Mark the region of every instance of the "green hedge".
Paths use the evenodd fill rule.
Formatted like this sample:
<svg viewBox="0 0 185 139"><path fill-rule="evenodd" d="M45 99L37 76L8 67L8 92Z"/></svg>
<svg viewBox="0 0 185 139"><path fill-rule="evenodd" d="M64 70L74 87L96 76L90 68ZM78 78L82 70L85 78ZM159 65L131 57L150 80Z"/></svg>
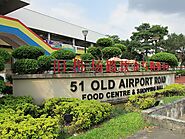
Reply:
<svg viewBox="0 0 185 139"><path fill-rule="evenodd" d="M87 61L85 60L89 61L87 60L93 61L91 60L96 58L90 53L86 53L81 55L80 56L83 61Z"/></svg>
<svg viewBox="0 0 185 139"><path fill-rule="evenodd" d="M51 66L52 57L50 56L43 55L45 56L40 56L38 59L38 71L41 72L42 72L50 70Z"/></svg>
<svg viewBox="0 0 185 139"><path fill-rule="evenodd" d="M178 60L174 54L163 52L159 52L161 53L158 53L154 55L151 55L153 56L149 59L152 61L161 62L166 62L167 63L172 67L178 66Z"/></svg>
<svg viewBox="0 0 185 139"><path fill-rule="evenodd" d="M53 99L46 100L44 103L44 107L45 113L46 113L50 114L47 116L62 116L66 114L70 114L73 116L71 124L68 128L69 132L80 131L78 130L86 129L90 128L90 127L99 123L110 117L111 113L111 105L107 103L101 103L97 101L93 101L85 100L83 101L78 99L62 98L51 98Z"/></svg>
<svg viewBox="0 0 185 139"><path fill-rule="evenodd" d="M4 81L2 80L0 80L0 93L4 93L3 92L6 86L5 85Z"/></svg>
<svg viewBox="0 0 185 139"><path fill-rule="evenodd" d="M19 59L21 60L17 60L14 64L13 67L13 71L14 73L23 74L36 74L38 70L39 66L38 68L38 64L37 60L33 59Z"/></svg>
<svg viewBox="0 0 185 139"><path fill-rule="evenodd" d="M142 109L146 109L152 107L153 107L157 100L163 97L176 96L184 96L185 94L185 85L179 84L173 84L166 86L164 89L158 90L151 92L147 92L149 93L134 95L130 96L126 105L127 108L130 108L134 110L135 108L138 109L136 108Z"/></svg>
<svg viewBox="0 0 185 139"><path fill-rule="evenodd" d="M122 52L126 51L127 47L125 45L117 43L118 44L114 44L113 47L115 47L119 48Z"/></svg>
<svg viewBox="0 0 185 139"><path fill-rule="evenodd" d="M102 52L100 48L101 47L89 47L87 51L87 52L92 54L95 58L96 59L102 59Z"/></svg>
<svg viewBox="0 0 185 139"><path fill-rule="evenodd" d="M120 49L116 47L107 47L102 50L103 58L105 59L109 59L113 57L119 57L122 53Z"/></svg>
<svg viewBox="0 0 185 139"><path fill-rule="evenodd" d="M76 53L70 50L62 49L57 51L56 51L51 54L51 56L59 60L71 60L75 58L76 54Z"/></svg>
<svg viewBox="0 0 185 139"><path fill-rule="evenodd" d="M5 61L0 55L0 71L3 71L5 67Z"/></svg>
<svg viewBox="0 0 185 139"><path fill-rule="evenodd" d="M185 76L185 70L178 70L177 72L176 70L176 75L180 74L181 76Z"/></svg>
<svg viewBox="0 0 185 139"><path fill-rule="evenodd" d="M99 123L110 117L112 108L110 104L97 102L98 101L83 101L78 99L68 98L55 98L49 99L44 102L42 106L38 106L33 103L33 99L30 97L23 97L5 96L0 99L0 138L24 138L37 139L42 138L47 139L60 137L66 133L73 133L83 129L87 129L94 125ZM64 116L70 114L72 115L72 120L68 124Z"/></svg>
<svg viewBox="0 0 185 139"><path fill-rule="evenodd" d="M45 52L44 51L42 48L34 46L21 46L13 50L12 55L14 58L19 59L37 59L39 56L44 55Z"/></svg>
<svg viewBox="0 0 185 139"><path fill-rule="evenodd" d="M113 44L113 43L112 39L108 38L102 38L98 39L96 43L97 45L98 46L103 48L107 47L111 47Z"/></svg>
<svg viewBox="0 0 185 139"><path fill-rule="evenodd" d="M6 61L4 62L8 62L10 60L11 56L8 52L9 51L3 50L5 49L0 49L0 56Z"/></svg>

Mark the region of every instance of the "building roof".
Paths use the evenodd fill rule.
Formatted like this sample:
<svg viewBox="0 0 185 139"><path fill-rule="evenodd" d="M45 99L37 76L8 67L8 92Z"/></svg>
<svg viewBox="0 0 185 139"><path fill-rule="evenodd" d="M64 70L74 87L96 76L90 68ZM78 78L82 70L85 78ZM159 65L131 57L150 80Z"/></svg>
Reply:
<svg viewBox="0 0 185 139"><path fill-rule="evenodd" d="M31 0L0 0L0 15L4 15L9 13L13 11L23 7L29 5L30 1Z"/></svg>
<svg viewBox="0 0 185 139"><path fill-rule="evenodd" d="M96 43L95 42L100 38L105 37L105 35L88 29L71 23L66 22L56 18L43 14L40 13L26 8L22 8L7 15L8 16L19 19L21 21L29 27L34 29L41 30L47 32L65 36L81 40L84 40L84 37L82 33L82 30L88 30L87 41Z"/></svg>

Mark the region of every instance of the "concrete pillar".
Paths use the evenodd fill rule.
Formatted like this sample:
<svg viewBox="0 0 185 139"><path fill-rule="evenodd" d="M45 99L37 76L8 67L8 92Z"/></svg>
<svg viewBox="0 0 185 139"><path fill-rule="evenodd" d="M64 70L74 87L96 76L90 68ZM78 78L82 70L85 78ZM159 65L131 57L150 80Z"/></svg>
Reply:
<svg viewBox="0 0 185 139"><path fill-rule="evenodd" d="M47 37L48 42L48 44L51 39L51 35L52 34L48 33L48 39Z"/></svg>
<svg viewBox="0 0 185 139"><path fill-rule="evenodd" d="M75 39L73 37L72 42L72 46L75 47Z"/></svg>

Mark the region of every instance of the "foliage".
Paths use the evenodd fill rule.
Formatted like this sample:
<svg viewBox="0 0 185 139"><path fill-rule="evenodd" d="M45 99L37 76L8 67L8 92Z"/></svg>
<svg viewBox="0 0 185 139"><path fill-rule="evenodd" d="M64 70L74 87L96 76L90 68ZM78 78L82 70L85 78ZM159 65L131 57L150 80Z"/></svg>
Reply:
<svg viewBox="0 0 185 139"><path fill-rule="evenodd" d="M37 60L33 59L19 59L21 60L17 60L14 64L13 67L13 71L14 73L23 74L33 74L37 73L38 68L38 64Z"/></svg>
<svg viewBox="0 0 185 139"><path fill-rule="evenodd" d="M161 53L158 53L154 55L151 55L153 56L149 59L152 61L163 62L167 63L172 67L178 66L178 60L174 54L163 52L159 52Z"/></svg>
<svg viewBox="0 0 185 139"><path fill-rule="evenodd" d="M177 70L176 73L176 75L180 74L181 76L185 76L185 70Z"/></svg>
<svg viewBox="0 0 185 139"><path fill-rule="evenodd" d="M59 120L48 117L50 118L33 118L30 116L25 116L17 114L12 115L14 116L8 115L11 113L3 113L4 117L5 115L6 117L2 122L1 120L0 133L0 138L22 138L37 139L42 138L46 139L57 138L58 134L59 136L59 131L60 129L57 123L59 122L57 121Z"/></svg>
<svg viewBox="0 0 185 139"><path fill-rule="evenodd" d="M103 48L107 47L111 47L113 44L113 43L112 39L108 38L102 38L98 39L96 43L97 45L98 46Z"/></svg>
<svg viewBox="0 0 185 139"><path fill-rule="evenodd" d="M123 44L124 46L125 42L125 41L120 39L118 35L107 35L111 40L112 38L113 44Z"/></svg>
<svg viewBox="0 0 185 139"><path fill-rule="evenodd" d="M173 33L169 35L168 34L168 38L162 42L161 41L160 47L164 48L167 52L176 54L180 60L181 64L181 65L185 64L185 36L182 34L177 34Z"/></svg>
<svg viewBox="0 0 185 139"><path fill-rule="evenodd" d="M0 93L4 93L3 92L5 88L5 84L3 80L0 80Z"/></svg>
<svg viewBox="0 0 185 139"><path fill-rule="evenodd" d="M5 49L0 49L0 56L6 61L4 62L8 62L10 60L11 56L8 52L9 51L3 50Z"/></svg>
<svg viewBox="0 0 185 139"><path fill-rule="evenodd" d="M102 57L102 53L100 47L89 47L87 51L87 52L92 54L95 58L96 59L101 59Z"/></svg>
<svg viewBox="0 0 185 139"><path fill-rule="evenodd" d="M83 61L95 59L95 57L90 53L86 53L84 54L83 54L80 56Z"/></svg>
<svg viewBox="0 0 185 139"><path fill-rule="evenodd" d="M115 47L119 48L122 52L126 51L126 49L127 49L125 45L121 44L114 44L113 47Z"/></svg>
<svg viewBox="0 0 185 139"><path fill-rule="evenodd" d="M136 107L140 109L146 109L152 107L153 107L156 102L155 98L151 95L152 96L148 95L134 95L129 97L129 102L133 104L135 108Z"/></svg>
<svg viewBox="0 0 185 139"><path fill-rule="evenodd" d="M139 113L130 113L126 114L123 114L117 117L116 117L105 123L100 127L99 128L95 128L89 131L84 134L79 135L74 137L69 138L71 139L107 139L111 139L126 138L129 136L133 135L135 133L139 130L143 129L143 128L148 125L146 124L141 114Z"/></svg>
<svg viewBox="0 0 185 139"><path fill-rule="evenodd" d="M74 59L76 55L75 52L74 52L70 50L64 49L59 49L61 50L56 51L51 54L51 56L59 60L70 60Z"/></svg>
<svg viewBox="0 0 185 139"><path fill-rule="evenodd" d="M0 76L0 80L4 81L4 77L2 76Z"/></svg>
<svg viewBox="0 0 185 139"><path fill-rule="evenodd" d="M5 67L5 61L0 55L0 71L3 71Z"/></svg>
<svg viewBox="0 0 185 139"><path fill-rule="evenodd" d="M4 91L3 89L3 94L13 94L13 87L11 86L7 86L6 84Z"/></svg>
<svg viewBox="0 0 185 139"><path fill-rule="evenodd" d="M42 48L34 46L23 46L19 47L13 50L12 55L14 58L19 59L37 59L39 56L44 55L44 50Z"/></svg>
<svg viewBox="0 0 185 139"><path fill-rule="evenodd" d="M43 105L44 106L44 110L47 114L48 112L48 116L62 116L68 114L69 114L73 116L71 123L72 124L68 127L68 131L72 133L75 131L78 131L83 129L87 129L91 127L91 126L99 123L110 117L111 111L111 105L107 103L102 103L95 101L85 101L87 100L81 101L77 99L63 98L51 98L53 99L46 100Z"/></svg>
<svg viewBox="0 0 185 139"><path fill-rule="evenodd" d="M157 100L164 97L175 96L181 96L185 95L185 86L181 84L172 84L168 86L167 85L164 89L153 91L154 92L150 92L143 94L139 94L130 96L126 105L127 106L128 106L133 109L133 108L146 109L154 106Z"/></svg>
<svg viewBox="0 0 185 139"><path fill-rule="evenodd" d="M122 53L120 49L116 47L107 47L102 50L104 60L105 59L109 59L113 57L119 57Z"/></svg>
<svg viewBox="0 0 185 139"><path fill-rule="evenodd" d="M184 98L184 96L174 96L170 97L164 97L162 100L162 101L164 105L167 104L172 103L180 99Z"/></svg>
<svg viewBox="0 0 185 139"><path fill-rule="evenodd" d="M5 96L1 98L0 99L0 124L1 122L0 129L0 138L28 138L32 139L39 138L45 138L43 139L57 138L59 135L61 129L60 128L58 123L58 119L54 118L41 116L37 113L39 113L39 108L38 106L33 104L32 101L33 99L30 97L19 97L9 96Z"/></svg>
<svg viewBox="0 0 185 139"><path fill-rule="evenodd" d="M43 55L45 56L40 56L38 59L38 67L39 67L38 71L42 72L47 71L51 68L51 65L52 57L50 56Z"/></svg>
<svg viewBox="0 0 185 139"><path fill-rule="evenodd" d="M141 51L145 51L146 53L146 57L148 53L148 49L149 50L153 48L155 48L155 53L157 53L157 43L159 43L162 39L163 41L164 35L165 37L168 33L168 27L163 27L159 25L154 25L152 26L148 23L144 23L142 24L137 27L135 27L136 31L136 32L131 33L134 35L131 36L131 40L134 41L138 42L140 45L141 46L136 46L135 48Z"/></svg>

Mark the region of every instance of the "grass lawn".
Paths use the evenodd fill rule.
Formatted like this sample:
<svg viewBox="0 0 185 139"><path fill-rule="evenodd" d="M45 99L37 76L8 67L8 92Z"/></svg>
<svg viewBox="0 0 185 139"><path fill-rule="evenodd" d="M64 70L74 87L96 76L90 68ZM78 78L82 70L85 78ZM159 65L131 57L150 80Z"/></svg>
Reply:
<svg viewBox="0 0 185 139"><path fill-rule="evenodd" d="M173 96L171 97L166 97L162 99L164 103L164 104L168 104L180 99L184 98L185 96Z"/></svg>
<svg viewBox="0 0 185 139"><path fill-rule="evenodd" d="M98 128L95 128L83 134L71 137L69 138L72 139L116 139L125 138L137 132L138 130L143 129L143 128L148 125L144 122L142 115L140 113L136 113L132 112L134 113L129 113L120 115L113 118L109 121L103 124Z"/></svg>

